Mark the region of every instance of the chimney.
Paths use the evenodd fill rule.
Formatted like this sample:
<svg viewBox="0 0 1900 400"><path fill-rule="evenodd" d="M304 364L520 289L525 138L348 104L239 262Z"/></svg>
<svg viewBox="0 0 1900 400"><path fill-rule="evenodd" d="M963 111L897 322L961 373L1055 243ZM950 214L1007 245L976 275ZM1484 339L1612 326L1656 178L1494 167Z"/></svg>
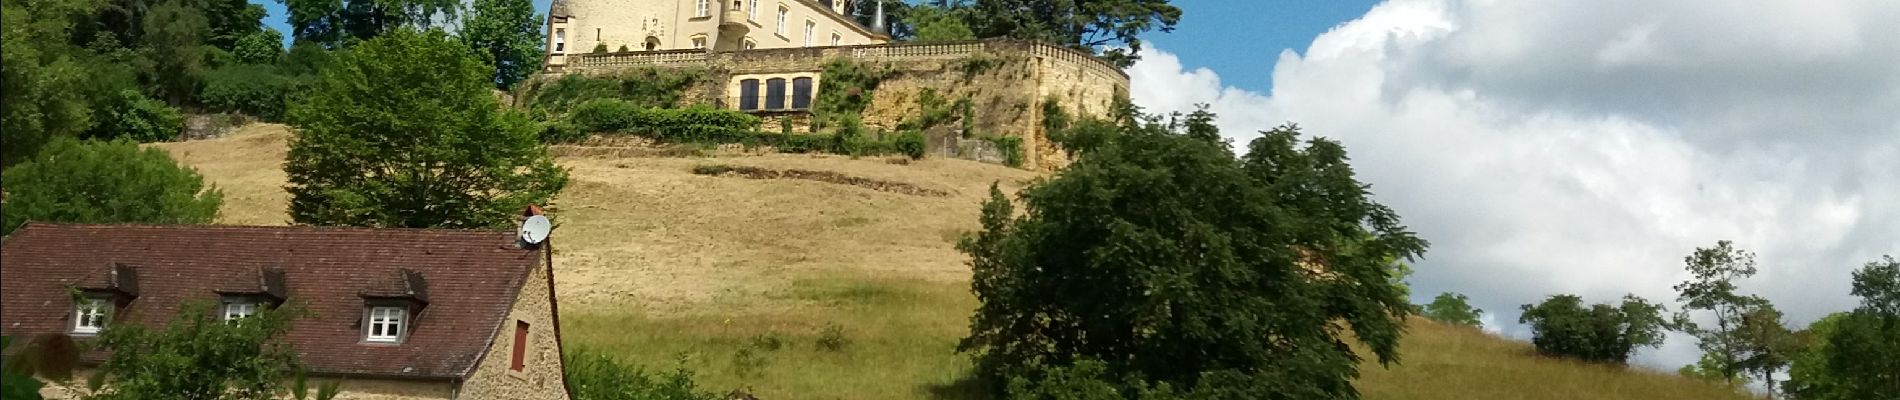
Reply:
<svg viewBox="0 0 1900 400"><path fill-rule="evenodd" d="M875 12L872 23L871 30L876 33L883 34L888 36L890 32L886 21L886 17L883 4L884 0L876 0L876 5Z"/></svg>

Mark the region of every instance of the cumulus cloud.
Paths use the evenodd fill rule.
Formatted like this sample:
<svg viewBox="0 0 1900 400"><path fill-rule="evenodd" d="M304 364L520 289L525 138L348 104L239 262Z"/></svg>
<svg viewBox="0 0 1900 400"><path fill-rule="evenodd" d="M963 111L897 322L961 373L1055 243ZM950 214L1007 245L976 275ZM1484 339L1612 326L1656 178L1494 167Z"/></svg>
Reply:
<svg viewBox="0 0 1900 400"><path fill-rule="evenodd" d="M1626 292L1673 305L1685 254L1725 238L1759 254L1761 272L1742 287L1773 300L1799 325L1856 304L1848 293L1849 271L1883 254L1900 254L1900 39L1900 3L1879 0L1815 2L1391 0L1318 37L1304 52L1283 51L1273 68L1273 93L1263 94L1224 86L1215 71L1185 68L1174 55L1151 47L1130 71L1134 101L1151 111L1187 111L1201 102L1220 115L1223 132L1241 144L1274 125L1295 121L1309 134L1336 138L1346 145L1363 180L1434 246L1414 278L1414 292L1425 297L1444 291L1465 292L1497 319L1486 323L1516 337L1528 335L1514 324L1518 306L1557 292L1579 294L1592 301L1612 301ZM1650 365L1670 368L1694 360L1693 343L1677 336L1666 348L1640 357Z"/></svg>

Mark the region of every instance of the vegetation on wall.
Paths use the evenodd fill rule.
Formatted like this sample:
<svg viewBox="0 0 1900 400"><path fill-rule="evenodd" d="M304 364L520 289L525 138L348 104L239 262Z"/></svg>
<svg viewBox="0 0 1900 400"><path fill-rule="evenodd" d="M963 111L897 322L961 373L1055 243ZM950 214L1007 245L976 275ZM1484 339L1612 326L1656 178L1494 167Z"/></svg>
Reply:
<svg viewBox="0 0 1900 400"><path fill-rule="evenodd" d="M515 215L531 204L544 204L566 185L566 171L555 165L537 138L539 127L518 112L503 111L492 93L492 71L456 40L439 31L421 32L404 29L361 43L331 63L310 93L290 110L290 123L297 128L284 167L289 179L290 213L295 222L304 224L426 228L512 227Z"/></svg>
<svg viewBox="0 0 1900 400"><path fill-rule="evenodd" d="M836 124L841 123L840 118L847 116L859 116L871 104L874 92L880 83L892 73L890 65L875 66L847 58L837 58L826 63L822 73L824 80L817 91L812 108L812 127L815 132L822 131Z"/></svg>
<svg viewBox="0 0 1900 400"><path fill-rule="evenodd" d="M28 220L48 222L99 223L198 224L211 222L222 202L221 191L204 184L202 177L192 169L180 166L163 150L139 147L135 142L123 139L109 142L58 138L30 160L0 172L0 186L6 187L6 196L0 202L0 216L4 216L3 233L9 233Z"/></svg>
<svg viewBox="0 0 1900 400"><path fill-rule="evenodd" d="M627 70L604 76L588 76L580 74L568 74L549 80L537 79L524 82L517 90L517 104L527 108L534 116L551 119L564 114L585 102L597 99L613 99L625 101L642 108L676 108L694 86L705 83L712 75L710 70L702 68L656 68L647 67Z"/></svg>
<svg viewBox="0 0 1900 400"><path fill-rule="evenodd" d="M580 104L569 116L569 121L585 132L612 132L632 134L665 142L684 143L726 143L742 141L758 129L762 121L755 116L731 110L717 109L705 106L676 109L658 108L643 108L626 101L611 99L596 99Z"/></svg>

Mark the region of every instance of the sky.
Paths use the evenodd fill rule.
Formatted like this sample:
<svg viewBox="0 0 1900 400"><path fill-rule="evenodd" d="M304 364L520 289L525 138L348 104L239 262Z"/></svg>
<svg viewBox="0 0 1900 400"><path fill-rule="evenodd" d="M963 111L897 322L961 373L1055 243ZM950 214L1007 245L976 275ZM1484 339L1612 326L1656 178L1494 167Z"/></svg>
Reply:
<svg viewBox="0 0 1900 400"><path fill-rule="evenodd" d="M1462 292L1487 312L1487 328L1526 339L1529 330L1516 323L1518 306L1558 293L1577 294L1592 302L1608 302L1630 293L1677 308L1672 286L1686 279L1682 257L1724 239L1757 254L1760 272L1740 287L1773 301L1796 327L1858 303L1849 293L1850 272L1884 255L1900 256L1900 39L1900 2L1878 0L1798 1L1714 1L1390 0L1361 11L1249 5L1251 14L1229 11L1214 2L1183 2L1185 24L1224 24L1157 35L1130 72L1134 102L1152 112L1184 111L1209 103L1225 135L1243 145L1261 130L1292 121L1308 135L1335 138L1347 147L1360 180L1432 245L1411 281L1417 303L1443 291ZM1667 371L1696 359L1693 339L1674 334L1662 348L1638 353L1637 363ZM1295 32L1248 33L1253 25L1292 25ZM1302 15L1356 12L1330 23Z"/></svg>
<svg viewBox="0 0 1900 400"><path fill-rule="evenodd" d="M1563 292L1606 303L1631 293L1676 308L1672 286L1688 278L1681 260L1695 249L1727 240L1758 255L1760 274L1741 283L1742 291L1768 297L1798 326L1857 304L1849 292L1849 272L1884 255L1900 256L1900 39L1900 2L1883 0L1587 1L1528 0L1252 1L1176 0L1185 15L1176 32L1147 34L1142 60L1129 70L1133 101L1152 112L1188 111L1203 103L1219 115L1224 134L1242 146L1261 130L1296 122L1307 135L1334 138L1346 145L1361 180L1432 246L1411 279L1416 303L1446 291L1464 293L1486 312L1487 330L1528 340L1528 329L1516 323L1519 306ZM1665 346L1638 353L1637 363L1667 371L1697 357L1692 339L1673 334ZM286 33L281 4L263 1L272 14L268 25ZM543 13L549 0L535 0Z"/></svg>

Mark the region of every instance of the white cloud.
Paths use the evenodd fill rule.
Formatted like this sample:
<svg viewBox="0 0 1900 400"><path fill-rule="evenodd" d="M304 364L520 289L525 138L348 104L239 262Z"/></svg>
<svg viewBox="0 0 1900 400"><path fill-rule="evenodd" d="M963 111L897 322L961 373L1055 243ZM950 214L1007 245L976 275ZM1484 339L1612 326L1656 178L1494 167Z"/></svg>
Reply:
<svg viewBox="0 0 1900 400"><path fill-rule="evenodd" d="M1516 307L1558 292L1609 302L1627 292L1673 305L1672 285L1685 279L1680 260L1693 249L1725 238L1760 254L1761 273L1742 287L1774 300L1797 325L1852 306L1847 273L1880 255L1900 252L1900 66L1900 2L1874 0L1815 2L1391 0L1317 38L1303 54L1284 50L1274 68L1271 96L1223 86L1213 70L1186 70L1177 57L1152 47L1130 71L1136 103L1152 111L1186 111L1203 102L1221 116L1222 131L1241 144L1282 121L1298 122L1308 134L1335 138L1345 143L1363 180L1434 246L1414 277L1415 292L1427 297L1443 290L1466 293L1498 319L1506 333L1524 335L1515 325ZM1667 348L1644 355L1647 364L1671 368L1694 359L1693 343L1674 337Z"/></svg>

